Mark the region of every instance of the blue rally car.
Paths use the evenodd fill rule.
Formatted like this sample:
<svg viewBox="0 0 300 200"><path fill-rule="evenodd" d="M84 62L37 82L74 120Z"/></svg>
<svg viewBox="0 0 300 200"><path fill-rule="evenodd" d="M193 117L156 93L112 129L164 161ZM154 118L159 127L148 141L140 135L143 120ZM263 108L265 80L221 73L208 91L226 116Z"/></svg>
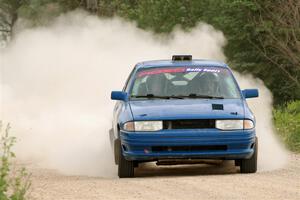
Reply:
<svg viewBox="0 0 300 200"><path fill-rule="evenodd" d="M241 90L230 69L226 64L214 61L192 59L192 55L174 55L171 60L146 61L136 64L129 77L122 91L112 91L111 99L118 100L114 108L113 119L113 126L110 132L110 139L114 150L115 162L118 166L118 174L120 178L134 176L134 168L138 167L139 163L151 161L197 160L202 159L234 160L236 166L240 167L241 173L254 173L257 169L257 158L258 144L255 131L255 119L246 102L246 98L258 97L258 89Z"/></svg>

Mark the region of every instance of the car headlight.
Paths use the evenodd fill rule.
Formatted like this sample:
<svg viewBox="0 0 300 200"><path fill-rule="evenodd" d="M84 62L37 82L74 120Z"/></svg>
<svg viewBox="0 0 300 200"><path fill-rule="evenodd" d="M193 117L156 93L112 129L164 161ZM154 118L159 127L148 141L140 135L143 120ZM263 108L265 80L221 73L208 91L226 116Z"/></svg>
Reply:
<svg viewBox="0 0 300 200"><path fill-rule="evenodd" d="M163 128L163 124L162 121L133 121L129 122L126 122L123 127L124 130L127 131L157 131L162 129Z"/></svg>
<svg viewBox="0 0 300 200"><path fill-rule="evenodd" d="M223 130L234 130L245 129L245 130L254 128L254 124L252 120L216 120L216 125L215 123L216 128Z"/></svg>

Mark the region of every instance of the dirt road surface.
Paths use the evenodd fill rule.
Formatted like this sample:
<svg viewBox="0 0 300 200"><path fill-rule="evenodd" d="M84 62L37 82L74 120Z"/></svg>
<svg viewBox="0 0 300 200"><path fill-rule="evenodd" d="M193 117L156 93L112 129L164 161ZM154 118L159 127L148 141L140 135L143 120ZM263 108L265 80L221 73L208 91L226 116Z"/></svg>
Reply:
<svg viewBox="0 0 300 200"><path fill-rule="evenodd" d="M162 200L171 199L173 200L196 199L291 199L300 200L300 155L290 155L290 162L286 168L268 172L259 172L255 174L239 174L238 169L234 167L233 163L228 161L219 166L215 165L192 165L166 166L144 165L136 171L136 178L126 179L76 176L64 176L52 170L34 168L30 167L29 169L32 173L32 178L33 184L29 194L32 199L37 200L96 200L103 199L107 200L114 199L118 199L127 200L132 199L155 200Z"/></svg>

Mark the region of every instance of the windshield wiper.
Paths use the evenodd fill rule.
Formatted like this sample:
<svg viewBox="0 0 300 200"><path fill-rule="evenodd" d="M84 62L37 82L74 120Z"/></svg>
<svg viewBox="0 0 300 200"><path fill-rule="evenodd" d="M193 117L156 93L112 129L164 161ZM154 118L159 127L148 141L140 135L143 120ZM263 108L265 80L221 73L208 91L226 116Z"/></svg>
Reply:
<svg viewBox="0 0 300 200"><path fill-rule="evenodd" d="M159 96L151 94L146 94L148 95L133 95L130 97L137 98L153 98L168 99L174 98L177 99L182 99L185 97L177 96L173 96L175 95L169 96Z"/></svg>
<svg viewBox="0 0 300 200"><path fill-rule="evenodd" d="M165 96L157 96L153 94L148 94L146 95L133 95L130 97L137 98L157 98L164 99L168 99L171 97Z"/></svg>
<svg viewBox="0 0 300 200"><path fill-rule="evenodd" d="M201 95L192 93L188 95L183 95L177 96L175 97L188 98L197 98L212 99L224 99L224 97L220 96L215 96L205 95Z"/></svg>
<svg viewBox="0 0 300 200"><path fill-rule="evenodd" d="M191 98L195 98L212 99L224 99L224 97L220 96L201 95L196 94L192 93L193 94L185 95L180 95L164 96L158 96L153 94L141 95L133 95L130 97L137 98L152 98L167 99L172 99L170 98L178 99Z"/></svg>

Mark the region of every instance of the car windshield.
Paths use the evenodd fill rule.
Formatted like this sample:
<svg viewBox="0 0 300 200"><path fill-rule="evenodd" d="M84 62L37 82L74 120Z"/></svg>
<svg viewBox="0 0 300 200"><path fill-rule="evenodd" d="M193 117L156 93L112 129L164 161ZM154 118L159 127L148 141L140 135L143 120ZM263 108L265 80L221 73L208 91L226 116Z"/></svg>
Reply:
<svg viewBox="0 0 300 200"><path fill-rule="evenodd" d="M137 71L131 93L131 98L166 98L164 99L173 98L216 98L225 99L240 98L239 91L233 77L228 69L220 67L157 67L153 68L141 69Z"/></svg>

